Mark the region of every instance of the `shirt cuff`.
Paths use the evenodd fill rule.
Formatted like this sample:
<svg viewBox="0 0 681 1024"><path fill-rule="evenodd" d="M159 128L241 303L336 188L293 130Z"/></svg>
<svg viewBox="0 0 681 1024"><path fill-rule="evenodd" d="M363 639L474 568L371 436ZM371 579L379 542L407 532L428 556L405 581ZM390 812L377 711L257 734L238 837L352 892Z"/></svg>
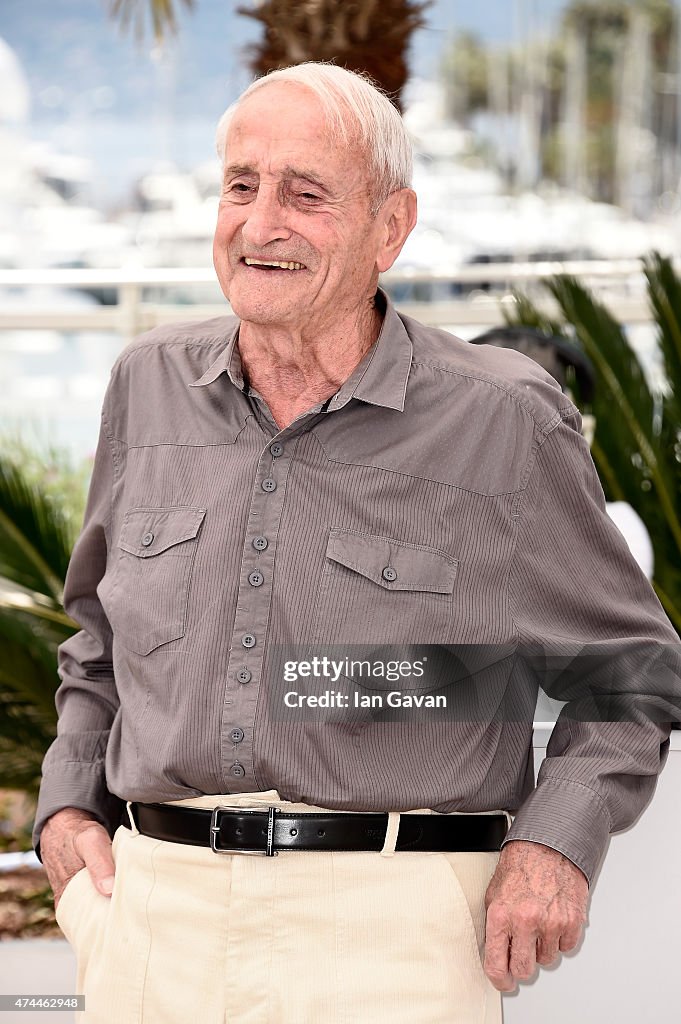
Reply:
<svg viewBox="0 0 681 1024"><path fill-rule="evenodd" d="M606 849L610 833L610 818L605 803L596 792L583 784L566 779L544 779L522 805L502 845L513 840L525 840L545 845L562 853L584 873L590 885Z"/></svg>
<svg viewBox="0 0 681 1024"><path fill-rule="evenodd" d="M68 762L42 778L33 833L33 843L37 856L41 860L39 840L41 831L47 819L58 811L68 807L78 808L90 813L113 835L120 823L126 803L107 790L103 760L94 763L82 762Z"/></svg>

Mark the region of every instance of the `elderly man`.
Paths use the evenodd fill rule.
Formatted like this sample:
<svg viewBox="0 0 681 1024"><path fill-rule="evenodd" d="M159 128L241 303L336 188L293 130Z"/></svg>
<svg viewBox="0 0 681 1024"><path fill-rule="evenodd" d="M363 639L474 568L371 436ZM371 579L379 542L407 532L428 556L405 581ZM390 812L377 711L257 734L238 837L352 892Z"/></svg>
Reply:
<svg viewBox="0 0 681 1024"><path fill-rule="evenodd" d="M528 715L508 714L504 704L518 643L627 644L633 636L662 651L677 638L608 517L574 409L544 371L517 353L466 344L398 314L378 286L378 275L392 266L416 220L409 142L396 109L365 80L336 67L308 64L255 81L223 119L217 136L225 172L214 247L215 271L237 317L155 330L128 348L113 367L85 522L69 571L64 604L83 629L60 648L59 736L46 756L36 830L64 931L75 946L88 1021L229 1024L473 1024L501 1020L500 994L577 944L585 918L588 887L610 831L629 824L652 793L668 735L666 698L619 681L634 722L593 723L575 716L558 725L536 790L531 773L531 713L538 684L522 677ZM454 678L464 696L464 713L437 713ZM575 697L573 673L558 672L554 696ZM407 644L415 659L385 661ZM461 649L477 664L463 672Z"/></svg>

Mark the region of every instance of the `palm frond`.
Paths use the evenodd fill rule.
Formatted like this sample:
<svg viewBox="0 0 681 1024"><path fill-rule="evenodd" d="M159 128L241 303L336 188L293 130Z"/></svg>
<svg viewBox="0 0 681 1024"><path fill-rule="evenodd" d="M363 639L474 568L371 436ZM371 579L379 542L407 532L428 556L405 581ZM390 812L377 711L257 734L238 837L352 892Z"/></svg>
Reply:
<svg viewBox="0 0 681 1024"><path fill-rule="evenodd" d="M237 13L256 20L263 25L263 38L250 49L250 65L255 75L262 75L279 68L308 61L331 61L352 70L366 73L383 88L399 108L401 92L407 78L407 56L410 40L414 32L425 24L424 13L433 0L380 0L356 0L352 4L342 0L262 0L256 5L237 8Z"/></svg>
<svg viewBox="0 0 681 1024"><path fill-rule="evenodd" d="M4 724L0 736L7 741L26 746L43 754L47 743L56 735L56 715L53 709L51 714L42 712L31 702L18 697L10 690L5 690L2 686L2 680L0 675L0 712Z"/></svg>
<svg viewBox="0 0 681 1024"><path fill-rule="evenodd" d="M31 793L36 793L39 785L43 758L48 747L56 735L56 712L53 705L49 710L39 709L31 699L17 696L11 688L5 688L3 674L0 670L0 788L23 789Z"/></svg>
<svg viewBox="0 0 681 1024"><path fill-rule="evenodd" d="M596 377L595 395L592 405L597 427L591 452L608 499L627 501L643 519L653 542L655 561L653 585L674 627L681 634L681 374L681 282L669 260L654 253L643 262L652 314L657 327L667 384L664 395L653 394L634 349L630 346L623 327L593 295L573 278L562 276L547 282L547 288L559 305L560 323L546 316L527 296L519 294L513 307L504 307L504 317L509 324L524 324L552 334L568 336L579 342L594 366Z"/></svg>
<svg viewBox="0 0 681 1024"><path fill-rule="evenodd" d="M60 603L64 579L70 554L70 530L60 511L38 486L29 484L19 468L6 459L0 459L0 575L16 581L20 585L49 596Z"/></svg>
<svg viewBox="0 0 681 1024"><path fill-rule="evenodd" d="M658 332L658 340L662 356L666 378L670 382L681 382L681 280L676 274L670 259L655 252L644 258L643 264L645 276L647 280L649 300ZM669 390L678 408L681 408L681 397L676 389Z"/></svg>
<svg viewBox="0 0 681 1024"><path fill-rule="evenodd" d="M647 279L649 299L657 327L657 338L667 385L662 399L658 427L661 445L664 450L676 494L681 494L681 280L676 274L671 260L653 252L644 262L644 272Z"/></svg>
<svg viewBox="0 0 681 1024"><path fill-rule="evenodd" d="M60 637L63 630L72 631L78 628L77 624L68 616L61 605L52 598L31 590L0 576L0 612L13 610L26 616L52 624L58 628Z"/></svg>
<svg viewBox="0 0 681 1024"><path fill-rule="evenodd" d="M40 713L56 716L54 702L56 689L59 683L57 672L56 650L54 646L36 641L32 631L26 629L23 623L18 623L12 628L9 623L9 617L3 617L4 621L0 622L0 641L3 652L3 661L0 670L0 694L31 703ZM6 722L0 722L0 735L4 730Z"/></svg>
<svg viewBox="0 0 681 1024"><path fill-rule="evenodd" d="M33 796L37 795L41 778L41 767L44 754L38 749L19 743L15 743L0 736L0 789L22 790Z"/></svg>
<svg viewBox="0 0 681 1024"><path fill-rule="evenodd" d="M655 401L637 356L628 341L623 329L602 303L597 300L575 278L562 276L549 282L547 286L558 302L567 321L572 324L587 354L598 371L600 398L608 401L610 407L609 420L616 416L621 448L630 451L634 461L641 460L641 470L653 489L681 554L681 523L674 486L674 475L663 456L655 429Z"/></svg>
<svg viewBox="0 0 681 1024"><path fill-rule="evenodd" d="M57 647L79 628L63 610L62 592L74 528L64 513L65 504L32 476L31 469L20 467L4 451L0 455L0 665L0 787L23 789L35 795L38 788L43 757L56 733L57 718L55 696L59 681L57 670Z"/></svg>
<svg viewBox="0 0 681 1024"><path fill-rule="evenodd" d="M141 43L145 39L147 19L151 19L151 27L153 36L156 42L160 42L168 35L176 34L178 27L178 20L174 0L110 0L110 13L113 18L118 21L124 31L132 30L138 42ZM195 0L177 0L178 5L190 11L195 7Z"/></svg>
<svg viewBox="0 0 681 1024"><path fill-rule="evenodd" d="M511 293L512 302L504 304L501 308L501 313L506 326L524 326L533 328L542 332L547 335L559 336L564 333L565 324L551 317L543 310L538 307L530 298L514 288Z"/></svg>

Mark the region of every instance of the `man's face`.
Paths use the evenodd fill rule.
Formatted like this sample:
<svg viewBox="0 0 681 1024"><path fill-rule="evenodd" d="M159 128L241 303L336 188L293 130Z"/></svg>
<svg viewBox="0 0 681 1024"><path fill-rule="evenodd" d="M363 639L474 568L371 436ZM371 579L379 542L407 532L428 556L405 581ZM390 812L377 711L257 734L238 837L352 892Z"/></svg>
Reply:
<svg viewBox="0 0 681 1024"><path fill-rule="evenodd" d="M253 93L234 114L227 136L224 178L214 245L214 263L221 288L242 321L291 328L322 327L366 306L375 289L378 259L385 237L385 218L371 215L365 155L355 143L343 147L331 141L319 101L311 91L290 83L272 83ZM270 265L274 262L288 264L284 268Z"/></svg>

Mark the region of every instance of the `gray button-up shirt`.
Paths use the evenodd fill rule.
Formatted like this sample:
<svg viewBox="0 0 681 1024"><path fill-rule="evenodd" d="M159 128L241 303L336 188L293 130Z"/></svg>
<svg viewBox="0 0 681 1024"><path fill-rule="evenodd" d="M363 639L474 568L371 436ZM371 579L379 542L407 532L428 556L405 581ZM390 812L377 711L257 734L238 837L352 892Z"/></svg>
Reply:
<svg viewBox="0 0 681 1024"><path fill-rule="evenodd" d="M84 807L112 828L120 816L122 798L146 802L276 788L284 798L345 810L434 808L439 811L518 810L509 838L534 840L559 849L591 877L610 832L630 824L650 796L666 750L668 703L648 696L651 682L619 674L614 689L630 704L627 723L561 720L554 731L536 790L532 774L532 722L537 678L522 676L524 716L500 710L517 646L624 644L634 639L668 652L678 639L610 519L575 409L541 368L516 352L469 344L401 315L389 303L378 341L334 396L280 431L262 398L242 379L235 318L156 329L125 349L112 370L83 530L72 556L65 591L65 608L83 629L60 648L59 732L45 758L35 835L49 815L66 806ZM354 706L352 666L333 682L318 678L282 685L281 652L311 655L324 649L351 659L356 649L380 657L407 644L415 658L438 651L439 677L370 681L370 708ZM487 658L488 671L468 674L465 703L475 697L476 714L388 708L388 692L405 690L419 697L438 690L460 650L504 652ZM333 709L290 708L290 693L339 693ZM554 673L553 697L574 698L574 673Z"/></svg>

